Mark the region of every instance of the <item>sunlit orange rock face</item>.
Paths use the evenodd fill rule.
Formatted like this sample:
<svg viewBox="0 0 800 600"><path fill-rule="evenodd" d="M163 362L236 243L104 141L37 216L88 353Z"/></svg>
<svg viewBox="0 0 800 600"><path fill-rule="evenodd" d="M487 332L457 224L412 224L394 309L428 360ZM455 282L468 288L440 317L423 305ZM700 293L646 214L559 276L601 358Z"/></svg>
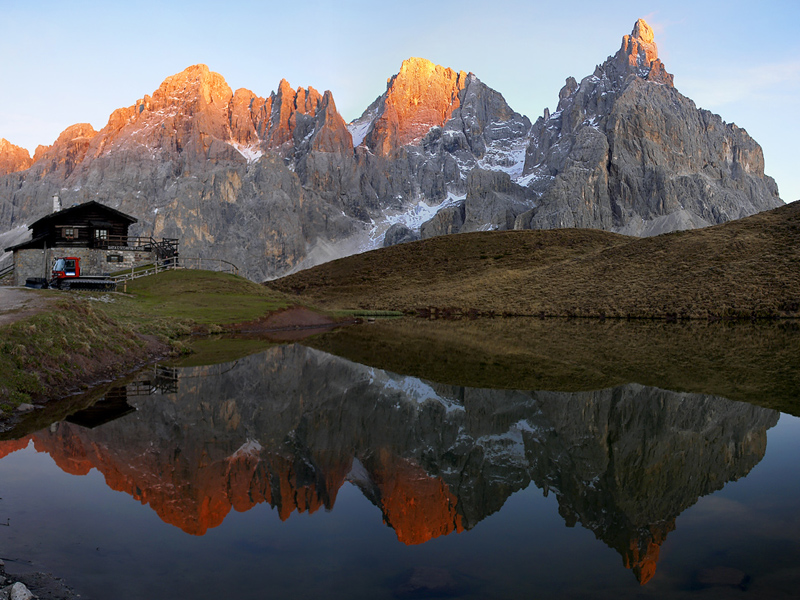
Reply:
<svg viewBox="0 0 800 600"><path fill-rule="evenodd" d="M39 177L51 174L66 178L80 165L85 158L97 133L89 123L73 125L64 130L51 146L38 146L34 155L33 162L37 168L37 173Z"/></svg>
<svg viewBox="0 0 800 600"><path fill-rule="evenodd" d="M388 82L381 113L376 120L365 141L372 152L385 156L404 145L418 141L428 133L432 127L441 126L449 119L453 111L460 106L459 93L466 85L467 74L462 71L458 72L434 64L427 60L419 58L410 58L404 61L398 74L392 77Z"/></svg>
<svg viewBox="0 0 800 600"><path fill-rule="evenodd" d="M628 65L646 73L645 78L649 81L653 81L673 87L674 76L668 73L658 56L658 49L654 39L654 32L644 19L637 19L631 34L623 37L622 46L618 55L618 60L627 61Z"/></svg>
<svg viewBox="0 0 800 600"><path fill-rule="evenodd" d="M0 176L19 171L29 168L32 162L29 152L25 149L10 143L5 138L0 138Z"/></svg>
<svg viewBox="0 0 800 600"><path fill-rule="evenodd" d="M65 130L52 146L40 146L30 164L20 163L22 169L37 163L37 176L55 172L67 178L78 165L85 170L90 169L94 160L123 151L169 161L183 155L206 161L245 160L237 147L272 149L284 154L292 152L295 143L316 132L314 119L321 107L324 114L320 118L325 134L316 146L324 146L332 136L338 138L340 146L346 146L350 137L343 119L336 113L337 120L331 113L337 111L329 92L325 97L311 87L293 89L286 80L281 80L277 92L265 99L244 88L234 93L220 74L210 71L206 65L198 64L167 78L152 95L145 95L132 106L118 109L110 115L107 125L99 133L86 124L75 125ZM3 174L2 149L0 145L0 174ZM302 136L297 140L298 128L302 129Z"/></svg>
<svg viewBox="0 0 800 600"><path fill-rule="evenodd" d="M380 491L378 503L384 515L385 522L395 530L398 540L408 545L422 544L434 538L454 532L462 532L464 528L461 515L456 511L457 499L441 478L429 476L421 466L392 454L384 450L379 453L377 461L371 473L374 482Z"/></svg>
<svg viewBox="0 0 800 600"><path fill-rule="evenodd" d="M649 582L656 572L661 546L666 539L668 533L675 529L675 519L658 525L651 525L648 532L641 539L632 539L628 549L620 549L622 555L625 568L631 569L638 582L643 585Z"/></svg>
<svg viewBox="0 0 800 600"><path fill-rule="evenodd" d="M261 503L267 503L276 508L282 520L286 520L294 511L313 513L322 507L331 508L350 467L349 462L331 465L323 479L310 481L297 471L297 460L263 451L257 443L249 443L226 459L209 461L208 456L198 455L190 449L185 454L176 448L169 456L157 451L141 452L138 448L128 452L124 445L111 448L92 439L92 431L62 422L56 433L42 432L33 436L36 451L48 453L62 470L73 475L86 475L94 468L103 474L107 485L112 489L126 493L154 510L162 520L192 535L204 535L208 529L219 526L232 508L240 512L246 511ZM6 448L9 452L19 449L0 445L0 453ZM24 449L28 440L13 442Z"/></svg>
<svg viewBox="0 0 800 600"><path fill-rule="evenodd" d="M270 99L275 106L275 119L270 123L270 127L262 133L267 139L269 147L278 148L287 143L293 143L295 130L298 124L298 115L305 115L314 116L321 101L321 96L318 91L311 87L307 89L299 88L295 91L285 79L280 82L276 97Z"/></svg>
<svg viewBox="0 0 800 600"><path fill-rule="evenodd" d="M232 508L242 513L262 503L268 503L276 509L281 520L287 520L293 512L312 514L321 508L331 509L352 465L352 460L335 457L315 457L319 474L311 480L297 471L298 461L293 457L265 452L256 441L249 443L224 460L207 461L190 450L185 454L178 450L166 455L162 452L127 452L124 444L113 449L93 439L91 431L63 422L55 433L43 432L32 436L37 452L47 452L62 470L73 475L86 475L94 468L103 474L107 485L112 489L126 493L154 510L161 519L193 535L204 535L208 529L220 526ZM457 499L440 478L430 477L419 465L382 450L372 466L371 477L380 493L377 501L386 521L395 531L399 540L406 544L421 544L433 538L464 530L461 516L456 512ZM26 447L31 438L0 444L0 456Z"/></svg>
<svg viewBox="0 0 800 600"><path fill-rule="evenodd" d="M31 437L27 437L17 440L0 441L0 459L1 459L16 451L21 450L27 447L30 441Z"/></svg>

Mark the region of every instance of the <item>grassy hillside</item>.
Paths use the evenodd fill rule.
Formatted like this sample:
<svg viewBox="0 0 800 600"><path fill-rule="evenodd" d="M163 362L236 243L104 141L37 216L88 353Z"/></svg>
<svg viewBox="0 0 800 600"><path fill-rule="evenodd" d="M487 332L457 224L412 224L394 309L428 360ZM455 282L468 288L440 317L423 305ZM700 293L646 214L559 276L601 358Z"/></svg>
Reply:
<svg viewBox="0 0 800 600"><path fill-rule="evenodd" d="M121 320L129 319L135 325L142 316L147 322L184 323L190 327L211 327L251 321L271 312L288 306L289 302L283 294L265 288L239 276L217 272L193 270L173 270L128 282L126 296L114 295L114 302L104 304L105 309Z"/></svg>
<svg viewBox="0 0 800 600"><path fill-rule="evenodd" d="M114 376L146 360L153 355L183 350L179 338L195 330L220 331L233 324L257 320L290 304L282 294L236 276L205 271L170 271L136 280L128 285L128 294L110 294L94 292L38 292L55 298L52 308L0 328L0 414L32 398L57 397L96 381Z"/></svg>
<svg viewBox="0 0 800 600"><path fill-rule="evenodd" d="M265 284L272 289L291 294L325 308L391 310L420 313L428 309L457 314L497 314L567 316L688 318L800 316L800 202L741 220L709 228L646 238L631 238L601 231L572 229L540 231L483 232L445 236L387 248L341 259Z"/></svg>

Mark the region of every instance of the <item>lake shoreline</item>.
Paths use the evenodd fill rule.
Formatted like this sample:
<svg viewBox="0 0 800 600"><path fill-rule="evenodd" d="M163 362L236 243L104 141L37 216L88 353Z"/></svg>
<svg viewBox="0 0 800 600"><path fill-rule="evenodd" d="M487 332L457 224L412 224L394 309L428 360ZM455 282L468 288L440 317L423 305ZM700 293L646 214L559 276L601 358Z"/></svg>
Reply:
<svg viewBox="0 0 800 600"><path fill-rule="evenodd" d="M12 431L23 421L34 416L30 414L47 406L59 403L78 394L90 393L92 389L122 378L166 358L175 358L192 352L187 343L199 336L213 335L218 333L256 335L278 342L295 341L316 333L326 331L336 327L358 323L360 318L334 317L314 311L304 306L294 305L268 312L257 319L242 322L208 326L195 326L193 331L176 337L168 337L130 332L130 336L137 344L133 351L123 353L105 352L93 352L86 356L73 357L65 359L79 362L81 369L68 384L62 382L45 387L33 393L11 411L0 411L0 433ZM49 315L56 303L39 309L36 315ZM39 380L46 380L46 372L34 370L30 372ZM16 322L25 328L30 318L26 316ZM69 349L64 348L66 356L71 356ZM39 362L43 362L42 357L32 357Z"/></svg>
<svg viewBox="0 0 800 600"><path fill-rule="evenodd" d="M6 593L10 594L15 593L17 598L37 598L41 600L73 600L84 597L74 591L62 578L54 576L52 573L32 570L24 573L8 573L4 559L0 559L0 594Z"/></svg>
<svg viewBox="0 0 800 600"><path fill-rule="evenodd" d="M155 361L192 352L187 344L193 335L243 332L256 332L263 334L279 330L288 338L299 328L336 326L339 322L354 322L353 316L339 316L288 300L284 296L240 277L205 271L174 271L140 279L129 287L128 293L56 292L49 290L26 290L24 300L35 311L15 306L2 311L7 320L0 328L0 431L6 432L39 407L54 403L122 376Z"/></svg>

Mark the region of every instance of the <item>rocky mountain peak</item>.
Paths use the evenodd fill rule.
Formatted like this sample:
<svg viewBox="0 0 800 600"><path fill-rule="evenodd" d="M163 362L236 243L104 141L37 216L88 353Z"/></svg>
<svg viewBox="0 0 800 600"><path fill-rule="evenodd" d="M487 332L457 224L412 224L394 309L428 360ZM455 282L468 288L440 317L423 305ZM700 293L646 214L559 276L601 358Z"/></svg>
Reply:
<svg viewBox="0 0 800 600"><path fill-rule="evenodd" d="M638 19L634 26L631 34L623 37L621 48L614 58L615 63L625 72L635 74L642 78L671 86L673 86L673 76L667 72L659 58L657 45L654 40L654 31L644 19Z"/></svg>
<svg viewBox="0 0 800 600"><path fill-rule="evenodd" d="M734 219L781 205L774 181L764 176L762 150L743 130L723 122L719 116L701 110L674 88L673 79L659 58L653 30L643 19L637 20L630 35L624 35L620 49L580 82L570 77L560 92L557 113L547 113L533 125L521 182L537 195L535 208L517 217L515 228L598 227L630 235L655 235L668 231L706 226Z"/></svg>
<svg viewBox="0 0 800 600"><path fill-rule="evenodd" d="M82 161L98 132L88 123L79 123L65 129L51 146L38 146L34 155L33 164L38 166L40 175L51 173L58 174L66 179Z"/></svg>
<svg viewBox="0 0 800 600"><path fill-rule="evenodd" d="M378 99L377 111L365 137L366 144L373 153L386 156L402 146L419 142L434 127L441 127L460 105L459 94L467 84L467 74L437 65L426 59L413 57L403 61L399 73L388 80L386 93Z"/></svg>
<svg viewBox="0 0 800 600"><path fill-rule="evenodd" d="M28 150L12 144L3 138L0 138L0 176L15 172L24 170L30 167L32 160Z"/></svg>
<svg viewBox="0 0 800 600"><path fill-rule="evenodd" d="M312 87L304 88L299 86L296 90L283 78L279 84L277 93L271 95L271 113L268 133L266 135L268 147L276 149L282 149L282 153L292 151L296 134L302 134L300 139L304 138L310 130L310 123L317 111L322 100L322 95Z"/></svg>
<svg viewBox="0 0 800 600"><path fill-rule="evenodd" d="M654 41L654 34L653 30L645 20L640 18L636 22L632 31L631 37L635 38L643 43L652 44Z"/></svg>
<svg viewBox="0 0 800 600"><path fill-rule="evenodd" d="M180 73L166 78L159 88L153 93L152 101L156 110L162 106L186 103L202 99L207 104L227 105L234 93L220 74L211 71L205 64L198 64L189 67Z"/></svg>

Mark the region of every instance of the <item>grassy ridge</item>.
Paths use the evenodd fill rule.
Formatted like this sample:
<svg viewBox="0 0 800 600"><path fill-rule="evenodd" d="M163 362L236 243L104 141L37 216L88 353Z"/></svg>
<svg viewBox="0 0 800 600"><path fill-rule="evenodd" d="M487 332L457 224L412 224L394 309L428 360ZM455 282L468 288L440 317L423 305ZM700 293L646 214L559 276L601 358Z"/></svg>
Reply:
<svg viewBox="0 0 800 600"><path fill-rule="evenodd" d="M408 313L429 309L452 313L651 318L800 317L800 202L777 209L715 227L646 238L632 238L595 230L566 230L483 232L438 237L344 258L264 284L271 288L331 309L399 310Z"/></svg>
<svg viewBox="0 0 800 600"><path fill-rule="evenodd" d="M136 324L139 317L144 316L147 321L163 321L171 323L185 323L193 327L226 325L254 320L270 312L288 307L289 302L283 295L235 275L207 271L189 270L173 270L135 280L127 284L128 297L122 297L113 303L109 303L107 310L114 312L116 317L123 320L129 318Z"/></svg>

